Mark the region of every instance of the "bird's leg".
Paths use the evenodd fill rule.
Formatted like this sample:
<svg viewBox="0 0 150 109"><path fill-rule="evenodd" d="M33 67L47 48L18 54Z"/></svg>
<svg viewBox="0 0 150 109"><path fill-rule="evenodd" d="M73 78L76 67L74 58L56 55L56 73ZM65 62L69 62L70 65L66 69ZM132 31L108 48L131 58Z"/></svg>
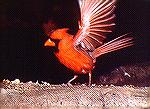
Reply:
<svg viewBox="0 0 150 109"><path fill-rule="evenodd" d="M89 72L89 82L88 86L91 86L91 83L92 79L91 81L92 76L92 72L90 70Z"/></svg>
<svg viewBox="0 0 150 109"><path fill-rule="evenodd" d="M75 80L78 76L79 75L73 75L75 76L66 83L69 85L71 85L71 82Z"/></svg>

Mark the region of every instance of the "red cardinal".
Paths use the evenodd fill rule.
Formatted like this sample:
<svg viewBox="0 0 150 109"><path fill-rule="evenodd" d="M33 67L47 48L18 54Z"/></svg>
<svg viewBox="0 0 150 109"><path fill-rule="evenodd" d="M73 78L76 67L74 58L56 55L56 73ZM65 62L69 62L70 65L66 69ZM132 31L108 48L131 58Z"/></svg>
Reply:
<svg viewBox="0 0 150 109"><path fill-rule="evenodd" d="M133 38L126 34L112 40L106 43L104 43L104 39L105 40L108 33L111 33L114 26L115 25L114 20L115 16L114 12L115 8L115 4L116 0L79 0L80 7L81 13L81 19L79 22L79 29L76 35L74 36L67 33L68 28L58 29L51 33L52 34L46 33L49 37L49 39L45 42L45 46L55 46L55 43L50 39L55 39L59 40L58 47L58 52L55 53L56 56L62 64L63 64L68 68L73 70L77 74L89 74L89 84L90 86L91 82L92 71L94 67L94 63L96 62L96 58L100 56L109 52L115 51L123 48L128 47L133 45ZM76 74L73 79L71 79L68 83L72 82L73 80L77 78Z"/></svg>

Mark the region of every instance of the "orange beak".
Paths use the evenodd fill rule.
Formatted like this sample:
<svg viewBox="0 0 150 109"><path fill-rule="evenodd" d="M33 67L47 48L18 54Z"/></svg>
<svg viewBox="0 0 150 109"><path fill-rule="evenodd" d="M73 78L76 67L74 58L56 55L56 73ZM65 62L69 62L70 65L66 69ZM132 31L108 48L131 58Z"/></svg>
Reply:
<svg viewBox="0 0 150 109"><path fill-rule="evenodd" d="M45 42L44 46L55 46L55 43L49 39Z"/></svg>

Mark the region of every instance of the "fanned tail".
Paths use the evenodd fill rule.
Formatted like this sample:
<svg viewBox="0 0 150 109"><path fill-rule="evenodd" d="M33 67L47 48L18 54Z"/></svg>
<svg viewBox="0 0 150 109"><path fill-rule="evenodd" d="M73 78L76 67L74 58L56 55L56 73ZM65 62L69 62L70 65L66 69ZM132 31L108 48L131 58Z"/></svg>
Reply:
<svg viewBox="0 0 150 109"><path fill-rule="evenodd" d="M129 37L128 35L130 34L128 33L126 34L125 34L110 41L99 47L93 51L91 55L92 55L93 58L96 58L100 56L101 55L111 52L124 48L134 45L133 41L133 37Z"/></svg>

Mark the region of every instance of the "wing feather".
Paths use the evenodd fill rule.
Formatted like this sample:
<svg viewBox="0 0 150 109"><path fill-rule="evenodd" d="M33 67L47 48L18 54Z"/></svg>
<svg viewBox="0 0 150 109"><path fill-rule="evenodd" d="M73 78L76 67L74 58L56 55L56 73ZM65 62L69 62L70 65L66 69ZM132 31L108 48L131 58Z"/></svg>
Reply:
<svg viewBox="0 0 150 109"><path fill-rule="evenodd" d="M75 47L81 45L82 49L84 48L84 49L92 51L96 49L96 47L100 46L102 45L104 40L106 37L107 33L113 32L112 31L112 30L115 24L114 22L115 14L114 16L115 4L116 0L79 0L80 7L81 13L81 20L79 26L79 30L77 34L75 36L74 41L74 45Z"/></svg>
<svg viewBox="0 0 150 109"><path fill-rule="evenodd" d="M92 23L91 26L93 23L99 24L99 23L107 23L108 22L109 23L109 21L112 21L115 17L114 13L111 17L102 20L99 20L99 18L91 20L91 23ZM99 21L98 20L99 20ZM113 23L113 22L112 23ZM115 24L115 23L114 24Z"/></svg>
<svg viewBox="0 0 150 109"><path fill-rule="evenodd" d="M91 28L98 27L102 28L103 27L108 27L116 25L113 23L111 24L101 24L97 25L95 24L91 25Z"/></svg>
<svg viewBox="0 0 150 109"><path fill-rule="evenodd" d="M94 32L92 32L93 34L96 34L99 35L98 33L95 32L113 32L111 30L104 30L104 29L91 29L92 31L94 31ZM91 33L91 32L90 33Z"/></svg>
<svg viewBox="0 0 150 109"><path fill-rule="evenodd" d="M99 40L97 39L99 38L97 38L92 35L88 35L90 38L98 42L99 43L103 43Z"/></svg>
<svg viewBox="0 0 150 109"><path fill-rule="evenodd" d="M93 51L94 47L89 41L86 37L83 41L83 42L86 46L87 49L86 50L92 49ZM89 45L90 45L90 46L89 47Z"/></svg>
<svg viewBox="0 0 150 109"><path fill-rule="evenodd" d="M94 11L95 12L93 17L92 18L92 19L98 16L103 14L104 13L108 11L111 11L109 10L113 8L113 4L111 3L108 4L104 7L97 11L96 12Z"/></svg>
<svg viewBox="0 0 150 109"><path fill-rule="evenodd" d="M93 34L94 35L99 36L103 38L104 38L106 37L102 35L97 33L98 32L94 32L90 31L89 33L92 35L90 36L91 38Z"/></svg>
<svg viewBox="0 0 150 109"><path fill-rule="evenodd" d="M134 38L129 36L130 33L127 34L125 34L119 37L114 39L114 40L108 42L99 47L95 50L93 51L91 55L92 55L93 58L99 57L101 55L111 52L121 49L127 47L134 45L133 39Z"/></svg>

